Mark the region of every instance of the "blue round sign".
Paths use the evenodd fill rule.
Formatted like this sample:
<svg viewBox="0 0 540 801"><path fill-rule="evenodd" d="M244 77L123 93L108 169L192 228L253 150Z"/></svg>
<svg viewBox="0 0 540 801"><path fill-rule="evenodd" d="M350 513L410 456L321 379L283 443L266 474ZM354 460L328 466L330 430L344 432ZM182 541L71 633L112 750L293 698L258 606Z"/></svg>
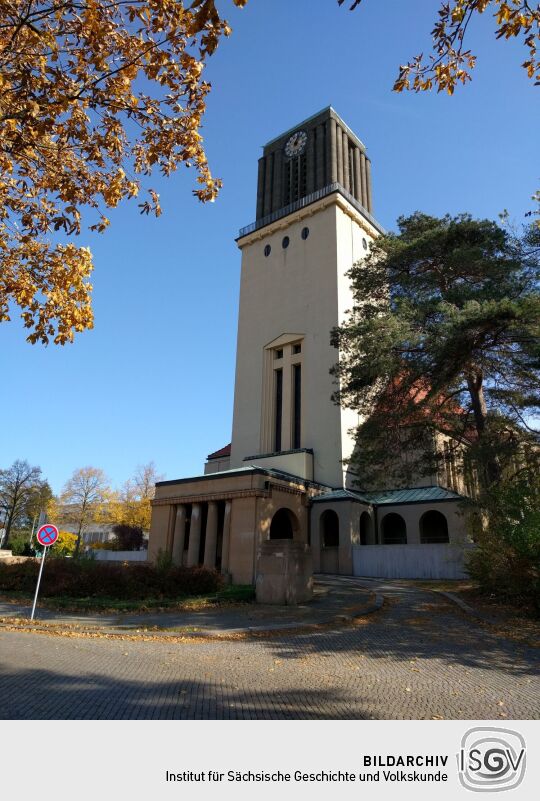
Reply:
<svg viewBox="0 0 540 801"><path fill-rule="evenodd" d="M58 530L55 525L49 524L45 524L38 529L37 535L37 539L40 544L45 547L48 547L54 544L58 538L59 534Z"/></svg>

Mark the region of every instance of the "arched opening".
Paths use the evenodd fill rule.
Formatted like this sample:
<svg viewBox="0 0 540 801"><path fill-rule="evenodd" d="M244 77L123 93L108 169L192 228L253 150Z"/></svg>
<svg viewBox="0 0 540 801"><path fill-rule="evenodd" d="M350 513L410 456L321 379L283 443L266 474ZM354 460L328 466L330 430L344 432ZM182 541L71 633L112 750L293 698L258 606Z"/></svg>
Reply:
<svg viewBox="0 0 540 801"><path fill-rule="evenodd" d="M336 512L332 510L326 510L321 517L322 539L322 543L323 547L339 547L339 518Z"/></svg>
<svg viewBox="0 0 540 801"><path fill-rule="evenodd" d="M271 522L270 531L270 539L293 539L294 535L294 531L298 528L298 523L294 514L289 509L281 508L274 515Z"/></svg>
<svg viewBox="0 0 540 801"><path fill-rule="evenodd" d="M449 543L449 537L447 520L444 514L435 510L431 510L423 514L420 520L420 539L421 543Z"/></svg>
<svg viewBox="0 0 540 801"><path fill-rule="evenodd" d="M372 541L372 520L370 515L367 511L363 511L361 515L360 520L360 541L361 545L369 545Z"/></svg>
<svg viewBox="0 0 540 801"><path fill-rule="evenodd" d="M381 524L382 534L382 540L383 544L406 544L407 540L406 523L402 516L396 513L388 513L383 519Z"/></svg>

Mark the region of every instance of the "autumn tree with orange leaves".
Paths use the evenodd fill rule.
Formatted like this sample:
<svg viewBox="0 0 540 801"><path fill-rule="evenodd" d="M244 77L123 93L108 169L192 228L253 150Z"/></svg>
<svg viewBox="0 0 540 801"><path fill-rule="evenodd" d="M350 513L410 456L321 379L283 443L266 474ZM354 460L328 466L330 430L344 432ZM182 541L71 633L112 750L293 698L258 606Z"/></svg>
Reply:
<svg viewBox="0 0 540 801"><path fill-rule="evenodd" d="M394 86L394 91L412 90L419 92L434 88L452 94L459 83L464 84L471 80L471 71L476 63L476 56L466 46L466 35L469 24L476 15L490 12L495 19L495 34L497 39L521 38L526 48L527 56L522 65L530 78L535 78L535 85L540 85L540 60L536 54L540 32L540 7L524 0L454 0L441 3L432 33L432 52L426 59L423 54L417 55L405 65L401 65ZM338 0L339 5L350 2L350 9L354 10L361 5L362 0Z"/></svg>
<svg viewBox="0 0 540 801"><path fill-rule="evenodd" d="M202 201L214 200L222 183L210 173L200 130L210 85L203 78L205 63L230 29L212 0L67 0L2 0L0 8L0 322L8 320L15 307L19 308L30 342L64 344L92 325L91 289L92 256L88 248L75 245L72 238L81 232L84 212L91 230L102 232L108 227L107 211L126 199L139 197L140 212L160 214L159 198L149 182L155 170L167 177L183 163L195 168L197 186L193 193ZM401 67L393 89L421 91L435 88L452 93L456 85L468 81L476 58L464 44L472 16L490 11L495 15L497 38L523 37L528 55L523 67L539 83L540 67L536 52L540 21L540 10L521 0L455 0L441 5L433 32L433 53L426 62L421 55ZM355 10L363 0L337 0ZM241 8L248 0L226 0Z"/></svg>
<svg viewBox="0 0 540 801"><path fill-rule="evenodd" d="M200 132L209 85L203 80L204 63L230 29L218 13L213 0L197 0L188 6L174 0L10 0L0 3L0 321L9 319L11 305L19 306L31 342L71 342L75 333L92 327L91 286L92 257L88 248L58 242L54 232L68 238L81 232L83 210L95 213L89 229L103 232L109 224L105 210L141 193L141 180L156 171L168 177L182 163L195 167L197 187L193 193L202 201L214 199L222 183L210 173ZM159 197L150 186L139 204L143 213L160 213ZM247 0L232 0L236 6L243 6Z"/></svg>

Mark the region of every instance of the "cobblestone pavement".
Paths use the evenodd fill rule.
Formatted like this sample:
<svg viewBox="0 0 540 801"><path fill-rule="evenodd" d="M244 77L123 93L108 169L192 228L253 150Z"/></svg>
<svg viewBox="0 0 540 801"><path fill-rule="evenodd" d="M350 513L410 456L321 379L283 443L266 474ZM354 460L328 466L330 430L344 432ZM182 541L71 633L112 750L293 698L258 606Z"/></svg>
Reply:
<svg viewBox="0 0 540 801"><path fill-rule="evenodd" d="M384 608L354 625L301 635L283 634L264 639L225 641L148 642L102 639L69 639L0 629L0 718L61 719L176 719L364 718L387 719L521 719L538 718L540 707L539 654L535 649L501 638L434 594L386 583L357 583L382 592L387 600Z"/></svg>

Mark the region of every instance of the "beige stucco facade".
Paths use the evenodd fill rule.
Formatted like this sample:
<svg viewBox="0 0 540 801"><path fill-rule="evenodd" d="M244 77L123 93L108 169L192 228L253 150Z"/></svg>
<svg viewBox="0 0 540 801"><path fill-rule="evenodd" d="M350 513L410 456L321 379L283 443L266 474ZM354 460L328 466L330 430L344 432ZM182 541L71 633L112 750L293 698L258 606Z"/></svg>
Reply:
<svg viewBox="0 0 540 801"><path fill-rule="evenodd" d="M465 518L465 514L458 502L446 502L441 504L424 503L385 505L378 510L377 520L378 532L378 542L382 542L382 529L386 515L391 514L398 514L405 520L407 539L407 544L421 544L421 528L420 523L426 512L435 511L445 516L448 528L448 543L457 545L461 544L467 539Z"/></svg>
<svg viewBox="0 0 540 801"><path fill-rule="evenodd" d="M357 415L332 403L330 399L335 387L329 370L337 361L338 353L330 344L330 331L342 321L352 304L350 286L346 274L356 260L361 258L376 232L372 225L337 192L238 241L242 256L242 268L231 458L230 466L235 469L245 464L246 457L272 452L272 370L265 369L269 360L268 345L273 352L297 342L301 343L302 377L302 410L300 447L313 450L313 480L332 486L342 486L345 480L342 461L351 454L353 446L349 431L358 423ZM284 411L282 451L292 449L290 413L290 380L285 375L283 406ZM306 240L301 237L304 228L310 229ZM282 246L284 237L290 238L288 248Z"/></svg>
<svg viewBox="0 0 540 801"><path fill-rule="evenodd" d="M352 559L352 545L359 543L359 528L360 506L354 503L328 502L314 504L312 515L312 531L311 540L313 555L314 571L317 572L349 575L353 574ZM329 511L335 512L339 520L339 545L326 545L324 539L324 516Z"/></svg>

